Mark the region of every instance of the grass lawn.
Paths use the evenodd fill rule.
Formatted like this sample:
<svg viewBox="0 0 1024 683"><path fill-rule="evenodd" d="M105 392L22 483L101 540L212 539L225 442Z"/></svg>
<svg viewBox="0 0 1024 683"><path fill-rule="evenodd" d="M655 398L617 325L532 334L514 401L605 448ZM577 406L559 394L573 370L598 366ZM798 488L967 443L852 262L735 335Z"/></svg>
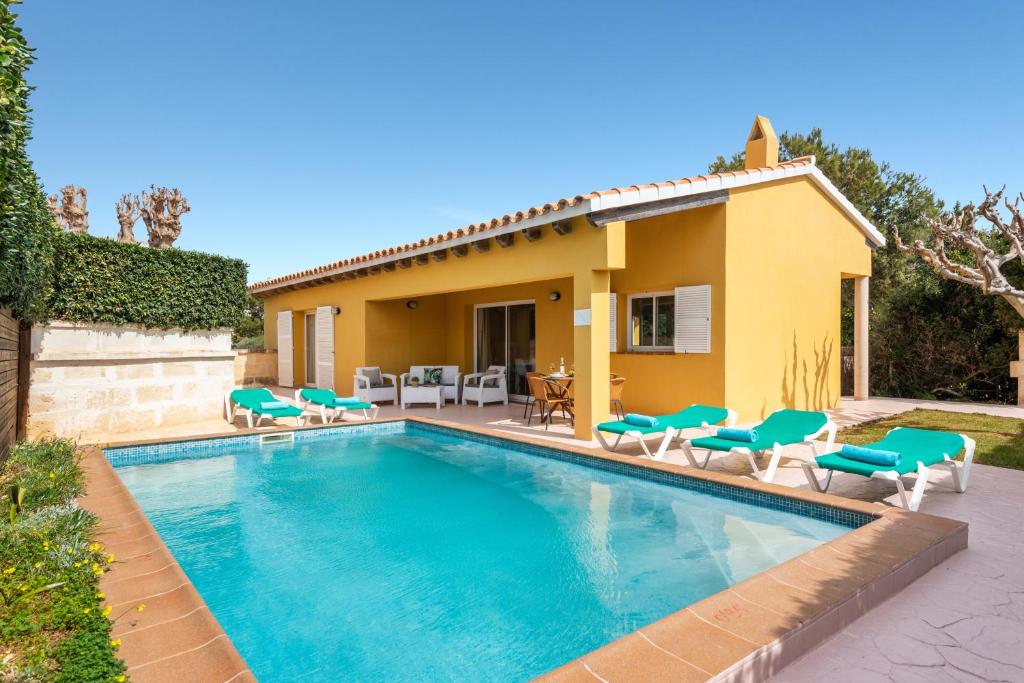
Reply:
<svg viewBox="0 0 1024 683"><path fill-rule="evenodd" d="M1008 468L1024 470L1024 420L973 413L963 413L934 410L916 409L908 412L842 430L837 438L838 442L860 445L879 440L893 427L912 427L962 433L976 440L977 444L974 462Z"/></svg>

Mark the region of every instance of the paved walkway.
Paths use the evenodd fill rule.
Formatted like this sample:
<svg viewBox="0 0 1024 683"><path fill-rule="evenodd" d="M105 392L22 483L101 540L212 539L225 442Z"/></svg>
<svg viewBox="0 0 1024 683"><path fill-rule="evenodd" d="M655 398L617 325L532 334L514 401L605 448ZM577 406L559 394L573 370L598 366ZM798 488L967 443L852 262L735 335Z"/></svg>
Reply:
<svg viewBox="0 0 1024 683"><path fill-rule="evenodd" d="M885 681L1024 681L1024 472L975 464L971 472L968 493L960 495L951 490L949 473L941 472L932 477L921 511L966 521L970 524L970 548L953 557L786 669L775 681L793 683L827 680L831 683ZM553 423L549 430L523 424L521 405L468 407L448 405L441 410L419 407L404 411L392 406L382 406L381 417L405 414L431 416L507 432L576 443L567 424ZM1024 409L1018 407L877 398L858 402L844 400L831 416L843 427L919 408L981 413L1024 418ZM890 505L897 501L895 487L890 483L837 474L829 493ZM236 430L221 420L124 436L124 440L219 433ZM806 488L807 484L799 465L809 455L806 448L787 449L775 483ZM750 471L743 458L714 458L708 468L743 475ZM667 460L686 464L677 450L668 454ZM288 398L289 390L279 390L280 396Z"/></svg>

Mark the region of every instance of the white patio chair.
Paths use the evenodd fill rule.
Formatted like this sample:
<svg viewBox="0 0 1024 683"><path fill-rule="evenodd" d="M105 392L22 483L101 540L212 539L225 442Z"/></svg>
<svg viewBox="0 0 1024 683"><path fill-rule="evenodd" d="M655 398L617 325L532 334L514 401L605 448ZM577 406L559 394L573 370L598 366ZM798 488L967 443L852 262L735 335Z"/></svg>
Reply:
<svg viewBox="0 0 1024 683"><path fill-rule="evenodd" d="M476 401L479 407L488 402L501 402L506 405L508 404L508 396L505 372L505 366L491 365L483 372L466 374L463 379L462 404L467 405L468 401Z"/></svg>
<svg viewBox="0 0 1024 683"><path fill-rule="evenodd" d="M374 366L357 367L353 380L353 394L357 396L363 401L369 403L376 403L390 400L393 404L398 405L398 381L396 375L392 374L382 373L380 367ZM391 380L389 384L384 380Z"/></svg>

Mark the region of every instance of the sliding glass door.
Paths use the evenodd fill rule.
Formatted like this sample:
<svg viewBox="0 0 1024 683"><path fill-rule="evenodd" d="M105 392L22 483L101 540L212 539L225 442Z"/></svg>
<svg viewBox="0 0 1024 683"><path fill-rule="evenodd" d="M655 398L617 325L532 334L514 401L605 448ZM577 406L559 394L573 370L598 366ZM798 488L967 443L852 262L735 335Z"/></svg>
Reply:
<svg viewBox="0 0 1024 683"><path fill-rule="evenodd" d="M536 333L535 305L532 301L479 305L476 309L476 372L482 372L492 365L505 365L508 390L511 397L523 400L529 394L526 373L534 370Z"/></svg>

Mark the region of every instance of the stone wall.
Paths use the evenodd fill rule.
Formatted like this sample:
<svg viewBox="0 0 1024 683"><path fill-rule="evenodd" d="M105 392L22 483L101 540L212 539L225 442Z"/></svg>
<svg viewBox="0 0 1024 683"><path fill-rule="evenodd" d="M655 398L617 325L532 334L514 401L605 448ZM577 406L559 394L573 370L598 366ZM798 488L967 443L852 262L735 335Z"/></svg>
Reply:
<svg viewBox="0 0 1024 683"><path fill-rule="evenodd" d="M234 381L237 386L265 386L276 385L278 381L277 351L263 352L244 350L238 350L235 360L235 368Z"/></svg>
<svg viewBox="0 0 1024 683"><path fill-rule="evenodd" d="M117 435L159 427L223 419L223 395L234 386L235 351L231 350L231 331L150 330L138 327L57 322L32 329L31 346L28 432L29 438L49 434L71 437L86 442L107 442L116 440Z"/></svg>

